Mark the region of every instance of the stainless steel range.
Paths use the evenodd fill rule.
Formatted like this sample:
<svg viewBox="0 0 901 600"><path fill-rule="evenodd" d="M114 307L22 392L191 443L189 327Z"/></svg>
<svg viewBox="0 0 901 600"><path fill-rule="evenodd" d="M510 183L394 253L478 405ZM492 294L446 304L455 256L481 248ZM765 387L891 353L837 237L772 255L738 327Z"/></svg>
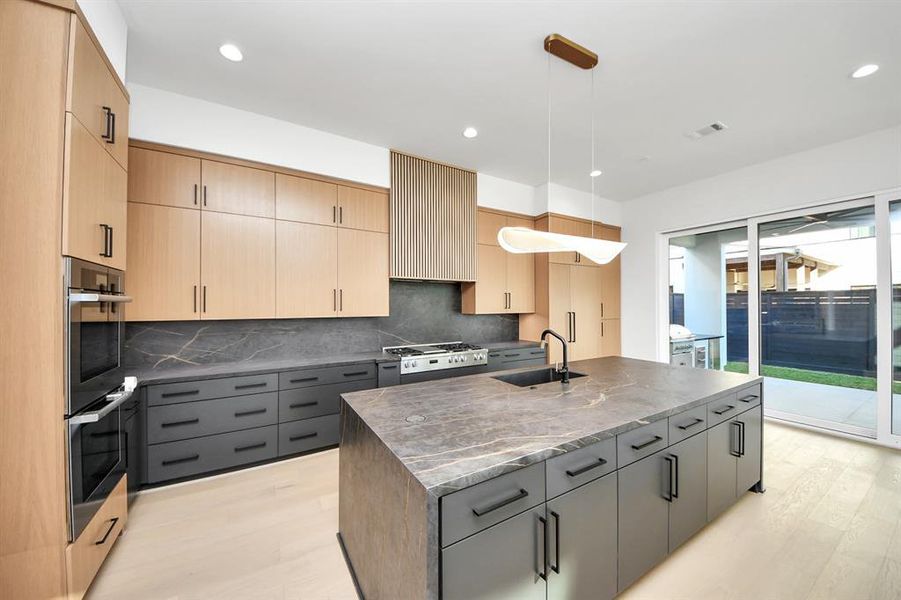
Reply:
<svg viewBox="0 0 901 600"><path fill-rule="evenodd" d="M455 369L461 369L488 365L488 351L478 346L457 341L447 343L384 347L383 351L400 359L400 375L405 375Z"/></svg>

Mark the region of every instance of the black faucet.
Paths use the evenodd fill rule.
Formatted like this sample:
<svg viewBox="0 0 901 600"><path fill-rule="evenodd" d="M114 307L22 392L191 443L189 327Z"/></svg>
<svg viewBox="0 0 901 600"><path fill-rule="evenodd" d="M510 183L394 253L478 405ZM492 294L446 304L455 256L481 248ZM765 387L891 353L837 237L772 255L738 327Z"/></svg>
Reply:
<svg viewBox="0 0 901 600"><path fill-rule="evenodd" d="M563 366L556 371L561 375L561 382L565 384L569 383L568 351L566 340L561 335L550 329L545 329L540 336L541 345L543 348L546 344L546 336L551 335L560 341L562 345L563 359Z"/></svg>

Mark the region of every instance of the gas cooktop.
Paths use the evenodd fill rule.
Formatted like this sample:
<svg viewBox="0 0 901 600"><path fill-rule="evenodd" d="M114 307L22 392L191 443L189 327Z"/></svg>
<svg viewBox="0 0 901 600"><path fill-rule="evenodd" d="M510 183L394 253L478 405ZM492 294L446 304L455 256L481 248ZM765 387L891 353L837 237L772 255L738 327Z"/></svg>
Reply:
<svg viewBox="0 0 901 600"><path fill-rule="evenodd" d="M423 344L404 346L384 347L383 351L400 359L401 375L405 374L482 365L487 364L488 350L475 345L457 341L432 344Z"/></svg>

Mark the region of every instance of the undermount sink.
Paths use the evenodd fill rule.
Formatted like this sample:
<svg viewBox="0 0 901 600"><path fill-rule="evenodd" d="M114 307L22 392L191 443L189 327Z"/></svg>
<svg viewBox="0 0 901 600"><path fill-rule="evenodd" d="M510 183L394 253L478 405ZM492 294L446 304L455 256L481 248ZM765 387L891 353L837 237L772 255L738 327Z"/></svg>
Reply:
<svg viewBox="0 0 901 600"><path fill-rule="evenodd" d="M562 379L562 374L558 372L553 368L545 368L535 370L504 375L494 376L493 379L521 387L528 387L555 382L560 382ZM572 379L585 376L583 374L575 372L570 372L568 376Z"/></svg>

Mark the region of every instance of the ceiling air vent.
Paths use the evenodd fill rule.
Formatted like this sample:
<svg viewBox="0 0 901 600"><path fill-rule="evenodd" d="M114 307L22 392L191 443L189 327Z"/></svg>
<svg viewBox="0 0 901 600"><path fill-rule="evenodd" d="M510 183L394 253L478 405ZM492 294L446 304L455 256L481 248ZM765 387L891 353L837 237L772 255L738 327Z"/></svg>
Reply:
<svg viewBox="0 0 901 600"><path fill-rule="evenodd" d="M724 131L727 127L724 123L717 121L694 131L688 132L684 135L690 139L697 140L718 132Z"/></svg>

